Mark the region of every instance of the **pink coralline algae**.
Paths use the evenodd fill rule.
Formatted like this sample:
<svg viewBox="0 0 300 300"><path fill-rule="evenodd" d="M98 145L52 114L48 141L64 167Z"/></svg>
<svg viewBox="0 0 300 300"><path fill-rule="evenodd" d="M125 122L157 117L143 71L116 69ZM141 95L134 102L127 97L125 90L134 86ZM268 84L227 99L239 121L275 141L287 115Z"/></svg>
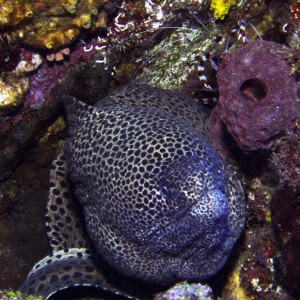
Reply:
<svg viewBox="0 0 300 300"><path fill-rule="evenodd" d="M297 94L298 90L296 81L294 77L291 73L291 68L285 58L288 54L288 49L277 43L265 41L255 41L237 49L225 57L220 66L217 74L220 96L218 105L213 114L209 123L210 130L215 142L220 148L224 143L224 127L231 134L240 147L245 151L252 151L266 149L271 149L276 139L285 129L294 127L299 116L300 104L297 100Z"/></svg>

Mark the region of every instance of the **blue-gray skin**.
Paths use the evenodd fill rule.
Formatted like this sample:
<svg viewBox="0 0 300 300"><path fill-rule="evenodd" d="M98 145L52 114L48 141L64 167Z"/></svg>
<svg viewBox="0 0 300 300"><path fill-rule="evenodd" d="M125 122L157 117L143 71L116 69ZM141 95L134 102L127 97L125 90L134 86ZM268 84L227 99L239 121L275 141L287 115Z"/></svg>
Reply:
<svg viewBox="0 0 300 300"><path fill-rule="evenodd" d="M99 254L114 268L123 275L153 283L168 284L184 280L199 281L205 280L216 274L224 265L235 243L242 231L245 217L244 196L240 180L230 166L223 161L208 139L206 133L206 123L209 112L193 99L143 84L132 84L99 101L93 108L71 97L65 101L69 131L69 136L65 144L64 153L65 160L60 159L56 169L51 189L48 222L50 242L54 250L87 246L88 242L79 242L77 228L80 235L84 235L85 228L81 226L78 216L71 211L72 220L67 221L71 200L70 194L61 191L67 188L66 176L72 184L84 215L87 234ZM45 283L37 293L39 278L34 277L34 284L29 285L30 277L23 285L22 290L46 296L55 269L51 269ZM57 290L84 282L68 273L68 281L51 290ZM40 271L49 268L52 262L36 268ZM96 275L89 281L93 285L97 280ZM67 265L67 257L62 265ZM66 197L68 205L63 203ZM90 264L95 265L90 258Z"/></svg>

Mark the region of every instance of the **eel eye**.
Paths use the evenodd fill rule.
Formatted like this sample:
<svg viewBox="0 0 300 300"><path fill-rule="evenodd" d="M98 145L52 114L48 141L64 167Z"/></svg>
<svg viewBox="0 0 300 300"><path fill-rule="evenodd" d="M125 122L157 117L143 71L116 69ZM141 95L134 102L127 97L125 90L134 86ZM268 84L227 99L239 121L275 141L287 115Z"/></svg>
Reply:
<svg viewBox="0 0 300 300"><path fill-rule="evenodd" d="M160 190L161 194L166 201L166 203L170 208L174 208L176 209L179 207L183 207L185 202L184 199L184 197L176 187L168 187L165 185L163 185Z"/></svg>

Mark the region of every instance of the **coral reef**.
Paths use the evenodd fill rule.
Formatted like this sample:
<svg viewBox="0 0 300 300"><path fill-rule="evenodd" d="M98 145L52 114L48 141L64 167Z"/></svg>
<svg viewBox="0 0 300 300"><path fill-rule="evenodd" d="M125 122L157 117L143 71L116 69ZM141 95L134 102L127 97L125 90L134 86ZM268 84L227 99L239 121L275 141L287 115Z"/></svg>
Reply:
<svg viewBox="0 0 300 300"><path fill-rule="evenodd" d="M236 4L236 0L212 0L210 8L210 10L212 10L216 19L218 19L223 20L227 15L231 6Z"/></svg>
<svg viewBox="0 0 300 300"><path fill-rule="evenodd" d="M213 294L212 290L209 286L200 284L201 283L195 284L189 284L186 282L182 282L184 283L179 283L174 286L165 292L157 294L154 299L155 300L187 300L191 299L212 300L213 298Z"/></svg>
<svg viewBox="0 0 300 300"><path fill-rule="evenodd" d="M153 47L167 37L176 29L180 28L183 21L192 17L194 12L200 12L205 10L210 4L210 0L199 0L179 1L169 0L167 1L137 1L123 1L116 17L108 30L107 36L98 41L97 48L102 48L105 52L109 52L113 49L122 50L126 55L126 62L116 67L114 71L115 78L125 84L129 82L132 78L136 78L139 73L145 69L145 73L141 76L149 82L148 75L153 72L153 77L157 78L153 82L162 87L173 76L169 74L164 77L167 77L162 85L158 83L162 78L157 77L164 71L160 71L161 67L159 65L157 71L155 66L148 70L148 66L153 62L157 62L156 54L159 53L159 57L163 59L166 51L163 50L165 40L159 47ZM184 27L179 35L183 36L190 31ZM169 71L168 68L171 63L167 62L164 65L164 69ZM171 47L166 49L168 53L171 53L175 47ZM136 56L136 50L141 48L144 50ZM171 89L174 85L178 86L173 78ZM185 44L178 41L177 46ZM186 52L186 49L181 49L181 53ZM142 53L150 48L151 50L146 53ZM178 62L181 66L176 67L176 72L182 65ZM169 42L173 44L172 37ZM188 58L184 61L188 64ZM179 74L176 74L176 78L179 78ZM197 35L196 30L193 34ZM194 59L194 68L196 64ZM177 56L178 61L181 59ZM133 52L129 50L135 49Z"/></svg>
<svg viewBox="0 0 300 300"><path fill-rule="evenodd" d="M275 228L277 245L276 258L276 268L279 278L283 283L286 286L295 294L300 295L300 260L299 256L300 248L300 228L299 224L300 216L300 184L296 188L292 188L289 186L284 186L278 189L272 201L272 207L273 223Z"/></svg>
<svg viewBox="0 0 300 300"><path fill-rule="evenodd" d="M300 215L300 134L300 127L294 129L289 131L289 135L280 141L280 145L276 152L273 153L271 158L273 165L277 172L279 177L279 183L272 200L272 220L275 231L276 243L276 269L280 280L296 294L300 296L300 261L299 257L300 245L300 229L299 225Z"/></svg>
<svg viewBox="0 0 300 300"><path fill-rule="evenodd" d="M4 63L0 71L0 116L6 115L16 110L24 100L24 96L29 89L29 77L28 79L27 74L38 69L42 62L42 58L39 54L30 52L25 50L18 47L14 47L10 48L5 42L4 45L4 51L0 53L2 53L2 57L6 55L6 64Z"/></svg>
<svg viewBox="0 0 300 300"><path fill-rule="evenodd" d="M108 93L108 88L99 89L107 84L108 76L104 69L109 68L110 57L117 52L114 61L113 80L109 88L114 89L121 84L126 84L137 77L158 86L179 91L193 96L212 107L218 99L218 90L216 74L225 55L230 52L229 58L234 56L244 43L262 38L289 47L269 69L265 68L264 72L272 70L281 60L287 60L291 67L286 65L299 83L300 67L299 1L256 0L242 1L178 0L139 1L127 0L102 1L50 0L17 0L13 1L0 1L0 37L1 41L0 62L1 95L12 95L10 105L3 101L0 111L0 179L7 178L23 156L24 149L37 141L41 143L57 135L55 128L46 129L61 113L59 104L54 100L51 92L58 81L63 80L74 66L86 61L95 61L95 67L103 68L103 79L87 72L82 80L93 81L95 89L90 91L91 101ZM237 254L239 258L222 295L224 299L262 299L295 299L299 298L299 193L299 143L299 129L284 130L285 137L273 136L256 147L251 139L243 149L250 150L259 148L276 149L269 157L273 167L264 167L262 174L257 171L262 169L260 163L245 156L243 173L246 177L246 182L249 205L245 237ZM40 202L41 195L29 194L25 198L20 194L18 202L27 207L22 210L14 201L15 193L29 189L26 184L15 184L15 174L6 182L8 193L0 194L0 206L1 222L7 221L13 232L8 236L2 234L0 264L5 267L1 279L2 287L12 286L16 287L33 262L39 258L38 253L34 259L24 249L22 242L26 234L15 224L19 216L24 218L23 227L31 220L43 217L43 212L37 213L32 212ZM232 148L237 146L220 115L223 108L218 104L210 120L214 139L223 153L232 153ZM253 106L260 107L266 98L259 100L265 89L252 92L252 88L262 86L259 81L250 81L250 86L243 87L241 104L253 102ZM264 180L265 174L272 174L280 181L274 192L274 184ZM262 47L268 66L273 60L269 47ZM258 116L245 132L253 131L264 119ZM285 107L271 111L270 116L275 112L282 113L291 108L286 103ZM21 180L32 181L17 170ZM249 122L248 115L243 114L242 122ZM39 154L50 152L46 149L38 149ZM35 227L42 228L35 225L28 230L34 234ZM61 118L56 126L65 126ZM297 104L289 119L299 109ZM7 244L13 235L15 243ZM75 94L80 96L81 91L76 89ZM43 171L34 174L38 178ZM294 293L288 296L286 289ZM212 10L212 5L218 5L216 9ZM271 224L275 230L275 237L272 231ZM28 163L32 167L31 156ZM273 208L270 213L270 200ZM6 94L1 91L13 91ZM59 132L61 138L65 133ZM279 118L274 124L279 124Z"/></svg>
<svg viewBox="0 0 300 300"><path fill-rule="evenodd" d="M300 17L300 4L298 1L296 2L291 5L291 9L292 17L293 18L296 20L298 20Z"/></svg>
<svg viewBox="0 0 300 300"><path fill-rule="evenodd" d="M275 269L275 239L272 227L270 205L277 181L272 174L272 167L266 164L259 169L254 165L252 160L253 168L253 176L248 175L246 192L248 201L247 210L248 212L246 229L237 256L239 260L235 263L222 294L222 299L274 299L279 300L283 299L288 300L292 299L288 292L280 287Z"/></svg>
<svg viewBox="0 0 300 300"><path fill-rule="evenodd" d="M4 79L0 78L0 116L4 114L6 114L10 113L20 105L24 99L24 95L28 90L29 86L29 82L28 78L24 77L17 77L13 76L13 77L6 78L4 82Z"/></svg>
<svg viewBox="0 0 300 300"><path fill-rule="evenodd" d="M5 28L4 33L11 39L15 39L24 44L38 48L50 50L55 50L73 43L78 37L80 33L97 31L101 30L105 31L110 25L108 34L110 36L114 35L115 41L120 40L123 35L130 33L139 33L148 30L156 29L162 24L172 18L170 11L175 12L183 9L197 11L209 5L209 0L201 1L197 0L183 1L176 1L172 0L166 1L138 1L126 0L128 1L88 0L81 1L75 0L50 1L40 0L29 0L23 1L19 0L13 2L9 1L1 3L0 25ZM118 12L114 23L110 24L111 18L110 17Z"/></svg>
<svg viewBox="0 0 300 300"><path fill-rule="evenodd" d="M287 184L290 188L297 189L300 184L300 128L298 123L294 129L288 131L284 137L277 141L278 149L272 153L271 160L278 175L280 179L279 188Z"/></svg>
<svg viewBox="0 0 300 300"><path fill-rule="evenodd" d="M185 20L170 27L173 32L164 38L162 42L158 43L141 57L131 62L134 66L138 65L138 68L131 67L133 70L131 77L138 77L139 80L143 80L159 87L173 89L195 97L206 104L208 103L212 104L217 101L218 93L216 78L217 69L220 62L232 46L236 47L242 46L245 41L259 38L259 36L270 35L273 29L272 19L268 16L265 2L258 2L250 1L233 7L236 11L240 6L239 14L231 12L228 22L223 21L219 24L214 21L214 17L205 10L206 6L202 7L196 11L179 15ZM121 77L125 77L121 68L117 68L116 73ZM275 8L272 12L277 19L277 16ZM251 23L246 20L251 19ZM159 27L162 30L164 26Z"/></svg>
<svg viewBox="0 0 300 300"><path fill-rule="evenodd" d="M144 69L139 78L147 81L154 85L165 89L180 90L184 84L188 82L193 77L199 78L198 71L201 62L206 60L205 54L209 52L211 48L214 48L214 53L224 46L225 41L222 37L220 41L216 41L215 37L222 36L220 28L216 27L212 28L207 33L199 30L184 26L182 26L159 44L149 51L147 57L145 58ZM211 64L210 60L207 64Z"/></svg>
<svg viewBox="0 0 300 300"><path fill-rule="evenodd" d="M46 127L59 113L59 104L51 98L51 91L56 83L57 79L63 80L67 74L76 64L91 60L95 61L95 66L103 69L103 76L93 78L91 73L85 78L95 81L95 85L103 89L96 88L93 97L99 97L107 92L108 86L104 88L103 82L108 78L105 74L111 72L109 64L110 58L119 49L118 58L114 58L114 62L122 58L122 51L130 52L131 48L140 46L150 35L167 21L178 19L178 15L172 13L171 4L175 7L175 11L184 9L184 3L169 2L170 8L165 2L163 7L158 3L148 1L144 2L124 1L121 6L117 8L116 3L107 3L103 9L107 11L107 15L116 14L115 18L105 34L90 38L81 40L70 48L53 49L45 54L49 63L43 64L38 72L27 75L30 83L28 92L21 97L16 97L22 105L16 105L12 108L20 108L17 115L11 115L0 121L0 140L3 141L0 148L1 155L0 178L6 178L18 162L24 148L31 143L38 140L43 133ZM34 53L8 41L11 35L7 35L0 57L5 62L0 66L4 66L2 74L3 79L11 71L18 74L24 75L25 70L30 69L31 66L37 69L41 62L41 58L38 54ZM201 8L207 1L187 1L188 8ZM50 9L50 5L46 8L42 0L38 6L43 10ZM5 103L6 108L1 111L11 111ZM140 31L145 32L145 36L141 37ZM78 12L82 6L76 5ZM21 29L27 29L20 23ZM115 78L120 77L115 71ZM80 5L87 3L81 0ZM10 58L7 64L7 57ZM15 100L9 103L16 103ZM71 15L75 18L76 14ZM53 9L57 6L53 5Z"/></svg>
<svg viewBox="0 0 300 300"><path fill-rule="evenodd" d="M4 28L7 35L12 39L16 39L26 45L44 49L56 49L71 43L78 37L81 31L86 30L93 30L106 27L107 19L107 13L104 6L110 1L104 0L84 0L86 1L70 0L57 1L53 0L48 1L42 0L38 1L28 0L24 1L18 0L16 1L2 1L0 5L0 25Z"/></svg>
<svg viewBox="0 0 300 300"><path fill-rule="evenodd" d="M43 64L39 71L30 75L30 86L24 99L22 98L23 103L17 115L8 116L0 121L0 139L1 143L0 150L0 178L7 178L10 174L17 164L26 146L38 140L44 133L47 128L60 114L61 104L53 99L51 92L57 83L57 78L63 79L74 66L75 63L82 62L92 57L90 52L84 52L81 47L77 52L74 52L72 57L63 67L56 65ZM85 79L95 83L95 95L99 96L107 91L107 87L103 87L108 84L103 83L107 78L106 74L110 72L106 64L96 64L103 72L103 76L93 77L93 73L86 74Z"/></svg>
<svg viewBox="0 0 300 300"><path fill-rule="evenodd" d="M20 46L18 45L9 43L5 37L2 42L0 42L1 47L0 56L0 74L4 72L10 71L14 70L18 63L21 58L22 50Z"/></svg>
<svg viewBox="0 0 300 300"><path fill-rule="evenodd" d="M1 7L0 5L1 10L0 17L0 24L2 27L7 26L14 26L19 24L26 20L27 20L33 17L33 5L28 0L24 1L20 0L15 0L17 1L1 1Z"/></svg>
<svg viewBox="0 0 300 300"><path fill-rule="evenodd" d="M222 298L225 299L229 299L236 300L241 299L246 300L250 300L250 298L246 293L246 291L242 284L241 279L241 270L240 268L241 262L238 262L232 272L229 274L227 282L222 292Z"/></svg>
<svg viewBox="0 0 300 300"><path fill-rule="evenodd" d="M285 59L287 50L282 45L271 42L263 41L254 41L234 51L225 57L218 70L217 76L220 94L217 112L215 119L220 118L221 122L225 123L227 129L232 135L242 149L248 151L267 149L271 149L277 137L286 129L294 127L299 116L300 103L297 102L298 87L295 79L291 73L291 68Z"/></svg>
<svg viewBox="0 0 300 300"><path fill-rule="evenodd" d="M184 10L193 11L195 12L200 11L206 8L210 5L211 0L169 0L165 1L155 1L157 2L161 2L163 10L167 12L168 8L169 5L170 7L174 13L178 13L180 11Z"/></svg>
<svg viewBox="0 0 300 300"><path fill-rule="evenodd" d="M63 61L66 56L69 56L70 52L70 49L68 48L62 48L64 49L60 49L58 52L54 53L48 54L46 57L48 61Z"/></svg>
<svg viewBox="0 0 300 300"><path fill-rule="evenodd" d="M249 228L246 232L243 244L243 253L241 253L239 262L237 264L223 292L223 299L230 299L229 295L234 296L238 299L264 299L284 299L285 292L280 292L274 278L275 274L273 264L273 259L274 239L272 233L270 222L261 226L256 226ZM238 288L234 288L236 284Z"/></svg>

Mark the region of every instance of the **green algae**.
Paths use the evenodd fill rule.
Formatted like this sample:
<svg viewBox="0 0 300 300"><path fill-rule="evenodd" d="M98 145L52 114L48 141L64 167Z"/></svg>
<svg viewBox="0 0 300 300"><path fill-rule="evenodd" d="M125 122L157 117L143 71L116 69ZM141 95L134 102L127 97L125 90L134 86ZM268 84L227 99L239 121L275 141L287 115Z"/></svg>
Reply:
<svg viewBox="0 0 300 300"><path fill-rule="evenodd" d="M2 290L4 291L0 291L0 299L5 300L43 300L43 297L41 296L35 297L37 296L30 295L26 295L20 292L21 291L6 290Z"/></svg>
<svg viewBox="0 0 300 300"><path fill-rule="evenodd" d="M140 78L144 80L146 79L151 85L158 86L164 89L178 90L184 83L188 81L188 75L194 72L198 72L199 63L205 59L205 54L211 52L210 49L216 49L215 36L222 36L220 28L212 25L207 31L205 28L189 28L184 26L178 29L167 38L148 52L144 61L145 67L143 72ZM224 37L219 44L225 46L226 39Z"/></svg>

